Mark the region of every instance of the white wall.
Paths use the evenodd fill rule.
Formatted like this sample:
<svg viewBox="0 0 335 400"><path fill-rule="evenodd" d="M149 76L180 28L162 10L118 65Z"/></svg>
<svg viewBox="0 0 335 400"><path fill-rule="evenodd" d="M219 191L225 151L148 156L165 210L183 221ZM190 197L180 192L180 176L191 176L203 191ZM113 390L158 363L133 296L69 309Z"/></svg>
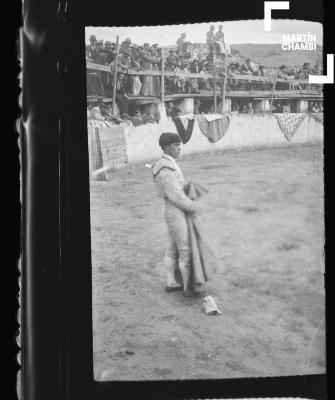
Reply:
<svg viewBox="0 0 335 400"><path fill-rule="evenodd" d="M287 141L279 126L275 116L269 114L259 115L239 114L231 116L230 125L224 137L215 143L210 143L206 137L202 134L196 122L195 122L191 139L183 147L183 154L185 155L203 152L213 152L211 151L234 149L239 150L247 148L264 147L268 147L298 143L307 143L322 142L323 138L323 124L317 121L308 114L296 132L291 142ZM174 124L172 120L167 120L158 124L148 124L137 127L125 127L125 133L128 159L129 163L135 163L155 159L161 155L161 150L158 144L158 140L161 133L166 131L177 132Z"/></svg>
<svg viewBox="0 0 335 400"><path fill-rule="evenodd" d="M187 155L204 152L205 153L233 149L238 150L261 147L272 147L299 143L303 144L323 142L323 124L307 114L291 141L287 141L278 124L276 117L270 114L238 114L231 115L230 124L226 133L217 143L210 143L202 133L195 121L191 139L183 147L183 154ZM122 167L127 159L129 163L139 163L154 160L160 157L162 152L158 144L160 134L167 131L176 132L176 127L171 119L166 119L157 124L147 124L136 127L122 127L118 126L102 129L100 135L101 147L104 167ZM93 129L89 129L90 168L95 165L91 160L92 152ZM123 153L125 148L127 154Z"/></svg>

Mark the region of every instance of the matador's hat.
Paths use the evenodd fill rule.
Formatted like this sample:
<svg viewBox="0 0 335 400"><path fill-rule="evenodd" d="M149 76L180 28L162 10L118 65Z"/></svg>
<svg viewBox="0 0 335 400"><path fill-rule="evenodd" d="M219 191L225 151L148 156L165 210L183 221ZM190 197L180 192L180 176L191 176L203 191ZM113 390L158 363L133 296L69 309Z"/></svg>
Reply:
<svg viewBox="0 0 335 400"><path fill-rule="evenodd" d="M179 135L176 133L168 132L164 132L166 133L162 133L159 139L159 146L162 148L167 145L169 145L175 143L181 143L181 139Z"/></svg>

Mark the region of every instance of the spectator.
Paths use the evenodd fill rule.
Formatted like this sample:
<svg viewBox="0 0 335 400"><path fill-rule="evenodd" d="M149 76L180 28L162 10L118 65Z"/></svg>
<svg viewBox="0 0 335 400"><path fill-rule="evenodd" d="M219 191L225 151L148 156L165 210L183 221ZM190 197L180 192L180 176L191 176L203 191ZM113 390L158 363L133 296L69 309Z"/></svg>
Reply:
<svg viewBox="0 0 335 400"><path fill-rule="evenodd" d="M120 49L120 53L128 52L126 53L131 54L131 39L129 38L125 39L121 44Z"/></svg>
<svg viewBox="0 0 335 400"><path fill-rule="evenodd" d="M151 56L149 43L145 43L143 46L143 50L141 52L140 50L141 65L144 70L152 70L153 68L153 63L158 63L160 60ZM153 76L145 75L142 82L141 94L145 96L154 96L155 94L154 83Z"/></svg>
<svg viewBox="0 0 335 400"><path fill-rule="evenodd" d="M291 113L291 109L290 102L288 101L286 102L285 102L282 108L282 112L285 113Z"/></svg>
<svg viewBox="0 0 335 400"><path fill-rule="evenodd" d="M125 119L129 118L128 111L129 104L129 100L127 95L126 93L124 80L125 76L123 73L119 73L117 78L116 91L116 102L119 108L121 117Z"/></svg>
<svg viewBox="0 0 335 400"><path fill-rule="evenodd" d="M242 62L239 66L239 73L243 75L252 75L252 71L249 69L248 64L248 63L250 59L248 58L247 57L246 62Z"/></svg>
<svg viewBox="0 0 335 400"><path fill-rule="evenodd" d="M200 114L201 101L199 99L195 99L194 102L194 114Z"/></svg>
<svg viewBox="0 0 335 400"><path fill-rule="evenodd" d="M190 93L194 93L196 94L200 93L199 90L198 78L190 78L189 81L189 85ZM198 59L197 61L196 59L192 61L190 71L192 73L199 73L200 71Z"/></svg>
<svg viewBox="0 0 335 400"><path fill-rule="evenodd" d="M152 65L152 69L157 71L161 70L161 59L160 55L158 51L158 44L154 44L151 49L151 56L157 60L157 62L153 62ZM160 96L161 92L161 80L160 76L155 76L153 77L154 95L156 96Z"/></svg>
<svg viewBox="0 0 335 400"><path fill-rule="evenodd" d="M134 96L139 96L142 85L141 81L138 75L130 75L129 88L130 86L130 93ZM133 45L131 52L131 63L130 67L133 69L139 70L143 70L143 69L140 63L141 59L139 54L139 50L137 46Z"/></svg>
<svg viewBox="0 0 335 400"><path fill-rule="evenodd" d="M109 41L106 41L104 47L104 51L106 55L106 59L107 65L111 65L115 58L115 44L113 47L113 43Z"/></svg>
<svg viewBox="0 0 335 400"><path fill-rule="evenodd" d="M213 54L214 50L214 44L215 38L214 29L214 25L211 25L209 30L206 35L206 41L208 49L209 54Z"/></svg>
<svg viewBox="0 0 335 400"><path fill-rule="evenodd" d="M219 25L219 29L215 34L214 38L214 42L216 53L216 54L220 54L225 53L224 40L224 34L222 31L223 26L221 25Z"/></svg>
<svg viewBox="0 0 335 400"><path fill-rule="evenodd" d="M263 65L259 65L259 76L264 77L265 75L264 70L264 66Z"/></svg>
<svg viewBox="0 0 335 400"><path fill-rule="evenodd" d="M97 40L95 35L91 35L89 39L90 43L90 44L86 46L86 56L91 60L89 61L94 61L95 57L96 47Z"/></svg>
<svg viewBox="0 0 335 400"><path fill-rule="evenodd" d="M239 105L237 103L233 103L232 105L231 112L233 114L238 114L239 112Z"/></svg>
<svg viewBox="0 0 335 400"><path fill-rule="evenodd" d="M170 51L169 49L169 54L166 58L166 69L169 70L173 70L170 68L172 68L178 65L178 56L177 58L175 50L171 49Z"/></svg>
<svg viewBox="0 0 335 400"><path fill-rule="evenodd" d="M172 117L174 112L174 107L173 102L169 102L166 107L166 114L168 117Z"/></svg>
<svg viewBox="0 0 335 400"><path fill-rule="evenodd" d="M186 36L186 33L182 33L180 37L180 39L179 37L176 43L177 47L177 52L182 51L183 51L183 47Z"/></svg>
<svg viewBox="0 0 335 400"><path fill-rule="evenodd" d="M228 91L232 90L237 89L239 85L239 81L233 77L236 76L239 72L239 64L237 63L232 63L228 66L227 71L227 89Z"/></svg>
<svg viewBox="0 0 335 400"><path fill-rule="evenodd" d="M252 102L248 102L247 106L246 107L246 113L251 114L255 113L254 112Z"/></svg>

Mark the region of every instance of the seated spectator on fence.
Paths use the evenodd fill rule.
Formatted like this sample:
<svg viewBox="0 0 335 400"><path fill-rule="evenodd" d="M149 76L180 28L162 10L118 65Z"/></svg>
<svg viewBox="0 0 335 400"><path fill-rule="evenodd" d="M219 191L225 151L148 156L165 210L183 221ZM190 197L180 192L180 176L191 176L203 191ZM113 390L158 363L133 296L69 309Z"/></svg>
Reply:
<svg viewBox="0 0 335 400"><path fill-rule="evenodd" d="M215 33L214 38L214 44L216 52L216 54L220 54L225 53L224 40L224 34L222 31L223 26L221 25L219 25L219 30Z"/></svg>
<svg viewBox="0 0 335 400"><path fill-rule="evenodd" d="M285 65L281 65L278 70L278 72L277 77L283 79L287 79L287 66Z"/></svg>
<svg viewBox="0 0 335 400"><path fill-rule="evenodd" d="M202 90L211 90L211 83L212 83L210 79L206 77L207 78L200 78L198 81L199 85L199 89ZM203 68L200 72L200 74L205 74L209 73L207 70L207 64L204 64Z"/></svg>
<svg viewBox="0 0 335 400"><path fill-rule="evenodd" d="M215 38L214 29L215 29L214 25L211 25L209 30L206 35L206 41L208 49L209 54L213 54L214 50L215 50L214 45Z"/></svg>
<svg viewBox="0 0 335 400"><path fill-rule="evenodd" d="M232 63L228 66L227 71L227 91L234 90L236 90L237 89L239 85L239 81L233 77L239 73L239 69L238 71L239 64L237 63Z"/></svg>
<svg viewBox="0 0 335 400"><path fill-rule="evenodd" d="M239 67L239 73L243 75L252 75L252 72L249 68L247 64L247 60L250 60L248 59L247 58L246 62L242 62Z"/></svg>
<svg viewBox="0 0 335 400"><path fill-rule="evenodd" d="M263 65L259 65L259 76L264 77L265 75L264 66Z"/></svg>
<svg viewBox="0 0 335 400"><path fill-rule="evenodd" d="M285 81L289 81L288 68L286 65L281 65L278 70L277 74L277 78L287 80ZM276 87L277 90L286 90L290 88L290 82L285 83L283 82L277 82Z"/></svg>

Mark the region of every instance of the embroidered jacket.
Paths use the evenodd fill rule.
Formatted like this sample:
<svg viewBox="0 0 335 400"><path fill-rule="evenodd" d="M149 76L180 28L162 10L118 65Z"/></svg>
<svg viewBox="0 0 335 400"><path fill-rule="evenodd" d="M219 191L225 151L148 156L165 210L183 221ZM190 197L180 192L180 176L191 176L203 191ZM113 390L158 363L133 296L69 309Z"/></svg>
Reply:
<svg viewBox="0 0 335 400"><path fill-rule="evenodd" d="M172 204L186 212L195 212L195 205L191 199L187 197L184 191L185 184L185 180L181 171L176 162L172 158L167 155L163 154L162 158L155 163L152 168L153 175L156 186L157 187L159 196L169 200Z"/></svg>

